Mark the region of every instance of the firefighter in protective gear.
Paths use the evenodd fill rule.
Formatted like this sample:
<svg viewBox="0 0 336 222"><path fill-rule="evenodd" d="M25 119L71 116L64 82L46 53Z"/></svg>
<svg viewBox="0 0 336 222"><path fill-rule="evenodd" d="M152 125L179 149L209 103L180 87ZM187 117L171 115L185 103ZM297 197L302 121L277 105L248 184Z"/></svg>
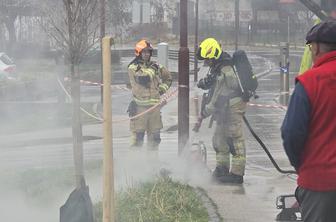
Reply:
<svg viewBox="0 0 336 222"><path fill-rule="evenodd" d="M215 75L216 77L212 84L213 92L209 102L201 112L201 118L205 118L211 115L213 116L216 122L216 128L212 140L214 149L216 153L216 167L213 173L213 178L217 181L223 183L234 183L239 184L243 183L243 178L245 170L246 157L245 144L242 126L243 116L246 109L246 102L242 101L238 78L234 70L232 61L230 55L223 51L219 43L213 38L206 38L200 45L198 49L197 56L200 60L204 60L210 65L210 75ZM197 87L203 88L201 83L206 82L201 79Z"/></svg>
<svg viewBox="0 0 336 222"><path fill-rule="evenodd" d="M306 45L301 61L300 69L299 71L299 75L303 74L305 72L311 68L313 64L312 63L312 59L311 52L309 46L310 45ZM321 3L321 9L328 13L331 18L336 19L336 1L334 0L322 0ZM316 25L320 23L321 21L320 19L316 19L314 23L314 25Z"/></svg>
<svg viewBox="0 0 336 222"><path fill-rule="evenodd" d="M153 48L147 40L140 40L135 47L135 59L128 65L128 71L133 97L128 109L128 112L131 117L144 112L145 111L160 102L160 95L164 94L170 87L172 82L172 78L170 72L164 67L150 60L151 59ZM143 145L145 133L147 132L148 149L153 150L157 150L161 140L160 135L160 131L163 126L161 118L160 107L158 107L153 110L130 121L130 129L132 133L131 142L131 147L140 147Z"/></svg>

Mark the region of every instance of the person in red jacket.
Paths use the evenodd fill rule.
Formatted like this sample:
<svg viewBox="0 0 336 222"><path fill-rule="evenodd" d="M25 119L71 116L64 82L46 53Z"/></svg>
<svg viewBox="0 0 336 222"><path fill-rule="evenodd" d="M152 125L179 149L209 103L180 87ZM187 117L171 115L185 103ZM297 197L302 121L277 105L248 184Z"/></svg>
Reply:
<svg viewBox="0 0 336 222"><path fill-rule="evenodd" d="M314 64L312 68L296 78L296 84L281 130L284 148L288 157L298 174L297 182L298 186L295 193L301 208L302 217L305 222L336 222L336 21L327 21L314 26L307 34L306 39L312 53L312 59Z"/></svg>

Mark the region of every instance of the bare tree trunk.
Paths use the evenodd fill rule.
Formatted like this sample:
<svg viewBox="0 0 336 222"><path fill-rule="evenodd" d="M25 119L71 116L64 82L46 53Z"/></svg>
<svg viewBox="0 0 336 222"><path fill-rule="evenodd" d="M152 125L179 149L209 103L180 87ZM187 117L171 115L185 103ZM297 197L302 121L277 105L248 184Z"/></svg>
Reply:
<svg viewBox="0 0 336 222"><path fill-rule="evenodd" d="M72 76L71 84L72 106L72 124L73 146L73 155L74 157L75 169L76 187L79 188L83 185L85 185L84 173L83 154L82 128L80 114L81 114L80 107L80 81L78 69L75 70L75 65L71 63L71 78Z"/></svg>
<svg viewBox="0 0 336 222"><path fill-rule="evenodd" d="M75 55L75 38L74 34L75 20L74 16L72 13L71 8L72 4L73 4L71 0L64 0L65 5L67 13L68 30L69 42L69 56L71 76L71 85L72 107L72 125L73 147L73 154L75 169L76 188L81 188L85 183L84 175L83 158L83 153L82 130L81 122L80 113L81 115L80 108L80 78L79 74L78 69L75 69L75 65L78 65Z"/></svg>
<svg viewBox="0 0 336 222"><path fill-rule="evenodd" d="M72 125L73 147L73 155L75 171L76 187L79 188L85 186L83 144L81 118L80 117L81 112L80 107L80 76L78 71L78 67L82 59L91 47L95 44L97 33L99 26L99 13L97 10L98 0L64 0L60 1L50 1L45 9L45 13L43 13L45 21L40 20L41 24L45 24L44 28L55 41L57 45L62 51L68 64L70 64L71 80L72 113Z"/></svg>

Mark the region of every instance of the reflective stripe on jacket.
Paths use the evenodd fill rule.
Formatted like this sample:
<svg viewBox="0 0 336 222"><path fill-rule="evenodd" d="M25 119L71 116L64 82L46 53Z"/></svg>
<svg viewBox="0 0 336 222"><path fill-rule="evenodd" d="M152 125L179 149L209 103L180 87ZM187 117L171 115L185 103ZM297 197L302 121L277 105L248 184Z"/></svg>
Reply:
<svg viewBox="0 0 336 222"><path fill-rule="evenodd" d="M151 106L157 104L160 100L160 95L166 92L169 88L171 86L172 80L170 72L165 68L152 62L145 63L139 60L129 65L128 70L129 77L134 101L140 106ZM148 83L139 82L139 78L147 77Z"/></svg>

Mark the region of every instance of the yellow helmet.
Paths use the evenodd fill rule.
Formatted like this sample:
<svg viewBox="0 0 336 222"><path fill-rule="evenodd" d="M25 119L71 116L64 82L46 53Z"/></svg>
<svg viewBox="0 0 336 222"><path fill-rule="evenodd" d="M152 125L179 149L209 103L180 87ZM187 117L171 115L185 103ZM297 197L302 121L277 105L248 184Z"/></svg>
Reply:
<svg viewBox="0 0 336 222"><path fill-rule="evenodd" d="M198 59L218 59L220 56L222 52L222 50L220 44L213 38L208 38L204 40L203 40L200 45L198 49L197 55Z"/></svg>

